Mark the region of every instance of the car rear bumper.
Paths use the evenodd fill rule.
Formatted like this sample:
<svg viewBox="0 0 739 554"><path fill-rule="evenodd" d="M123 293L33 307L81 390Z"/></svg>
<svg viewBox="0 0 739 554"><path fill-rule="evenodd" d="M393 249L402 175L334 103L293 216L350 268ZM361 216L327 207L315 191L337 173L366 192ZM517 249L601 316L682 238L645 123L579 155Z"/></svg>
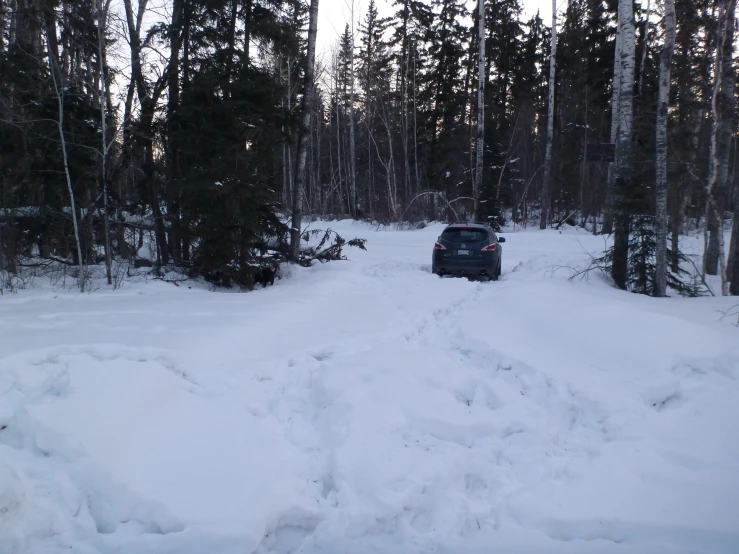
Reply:
<svg viewBox="0 0 739 554"><path fill-rule="evenodd" d="M493 270L494 266L492 262L488 263L481 260L471 261L443 260L445 261L435 262L432 265L432 273L442 275L473 275L490 274Z"/></svg>

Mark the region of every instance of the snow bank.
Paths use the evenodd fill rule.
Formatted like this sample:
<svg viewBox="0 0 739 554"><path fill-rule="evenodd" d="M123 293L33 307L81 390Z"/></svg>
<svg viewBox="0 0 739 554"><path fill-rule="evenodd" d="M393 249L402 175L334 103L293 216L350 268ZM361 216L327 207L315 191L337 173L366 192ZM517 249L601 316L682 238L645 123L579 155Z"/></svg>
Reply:
<svg viewBox="0 0 739 554"><path fill-rule="evenodd" d="M274 286L245 295L218 294L155 283L133 283L122 291L77 295L38 290L0 299L0 550L1 554L70 552L111 554L376 553L582 552L733 553L739 548L739 437L732 423L739 420L739 330L719 318L731 299L652 299L616 291L599 279L572 283L556 266L582 266L603 241L586 233L522 231L505 234L502 280L491 284L439 278L430 274L430 249L442 226L404 232L347 222L329 224L342 235L367 237L367 252L348 250L350 260L297 270Z"/></svg>

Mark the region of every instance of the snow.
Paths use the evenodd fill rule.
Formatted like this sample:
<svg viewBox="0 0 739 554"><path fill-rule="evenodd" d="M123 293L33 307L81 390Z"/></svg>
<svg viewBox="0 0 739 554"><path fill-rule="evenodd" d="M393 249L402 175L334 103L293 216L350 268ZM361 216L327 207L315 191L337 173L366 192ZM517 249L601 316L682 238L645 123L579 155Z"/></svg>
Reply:
<svg viewBox="0 0 739 554"><path fill-rule="evenodd" d="M149 246L143 246L137 250L137 258L147 260L154 262L156 258L156 256Z"/></svg>
<svg viewBox="0 0 739 554"><path fill-rule="evenodd" d="M438 278L430 273L431 247L443 226L401 231L348 222L329 224L345 238L366 237L368 251L346 248L348 260L286 271L275 285L246 294L223 294L158 282L126 282L121 290L101 289L86 295L44 287L0 297L0 552L4 554L72 552L76 554L328 553L594 553L736 553L739 549L739 332L721 313L737 303L732 298L656 299L620 292L594 273L588 280L568 281L569 267L583 267L604 242L580 230L506 232L501 281L488 283Z"/></svg>

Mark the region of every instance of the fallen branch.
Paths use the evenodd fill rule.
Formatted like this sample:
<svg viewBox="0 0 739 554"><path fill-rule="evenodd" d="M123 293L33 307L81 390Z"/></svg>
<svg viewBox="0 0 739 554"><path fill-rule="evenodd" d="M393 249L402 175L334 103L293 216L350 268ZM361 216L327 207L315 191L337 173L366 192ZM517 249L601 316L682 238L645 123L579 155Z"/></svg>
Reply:
<svg viewBox="0 0 739 554"><path fill-rule="evenodd" d="M720 320L730 317L737 316L737 323L731 324L739 328L739 302L726 310L719 310L719 312L723 314Z"/></svg>
<svg viewBox="0 0 739 554"><path fill-rule="evenodd" d="M581 209L581 206L578 206L578 208L574 210L569 212L561 219L560 220L555 227L555 230L558 230L561 226L565 222L575 213Z"/></svg>
<svg viewBox="0 0 739 554"><path fill-rule="evenodd" d="M345 245L358 248L365 250L366 239L355 238L347 241L337 233L329 228L325 230L315 229L303 234L303 240L308 241L312 235L324 234L319 243L316 247L310 247L301 251L302 256L298 260L299 265L306 267L310 267L314 261L318 261L322 263L329 261L337 261L347 259L342 254L342 250ZM333 242L327 247L323 246L333 238Z"/></svg>
<svg viewBox="0 0 739 554"><path fill-rule="evenodd" d="M46 256L46 258L52 261L60 263L65 265L77 267L78 265L77 263L66 260L49 255L50 256Z"/></svg>

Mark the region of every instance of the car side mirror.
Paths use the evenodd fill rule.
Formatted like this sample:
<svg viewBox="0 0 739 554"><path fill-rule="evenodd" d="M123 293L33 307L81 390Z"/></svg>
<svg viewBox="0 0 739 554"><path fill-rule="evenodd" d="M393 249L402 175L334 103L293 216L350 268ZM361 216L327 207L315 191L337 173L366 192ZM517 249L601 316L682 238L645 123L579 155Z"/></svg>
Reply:
<svg viewBox="0 0 739 554"><path fill-rule="evenodd" d="M506 241L507 240L503 237L498 237L498 242L502 243Z"/></svg>

